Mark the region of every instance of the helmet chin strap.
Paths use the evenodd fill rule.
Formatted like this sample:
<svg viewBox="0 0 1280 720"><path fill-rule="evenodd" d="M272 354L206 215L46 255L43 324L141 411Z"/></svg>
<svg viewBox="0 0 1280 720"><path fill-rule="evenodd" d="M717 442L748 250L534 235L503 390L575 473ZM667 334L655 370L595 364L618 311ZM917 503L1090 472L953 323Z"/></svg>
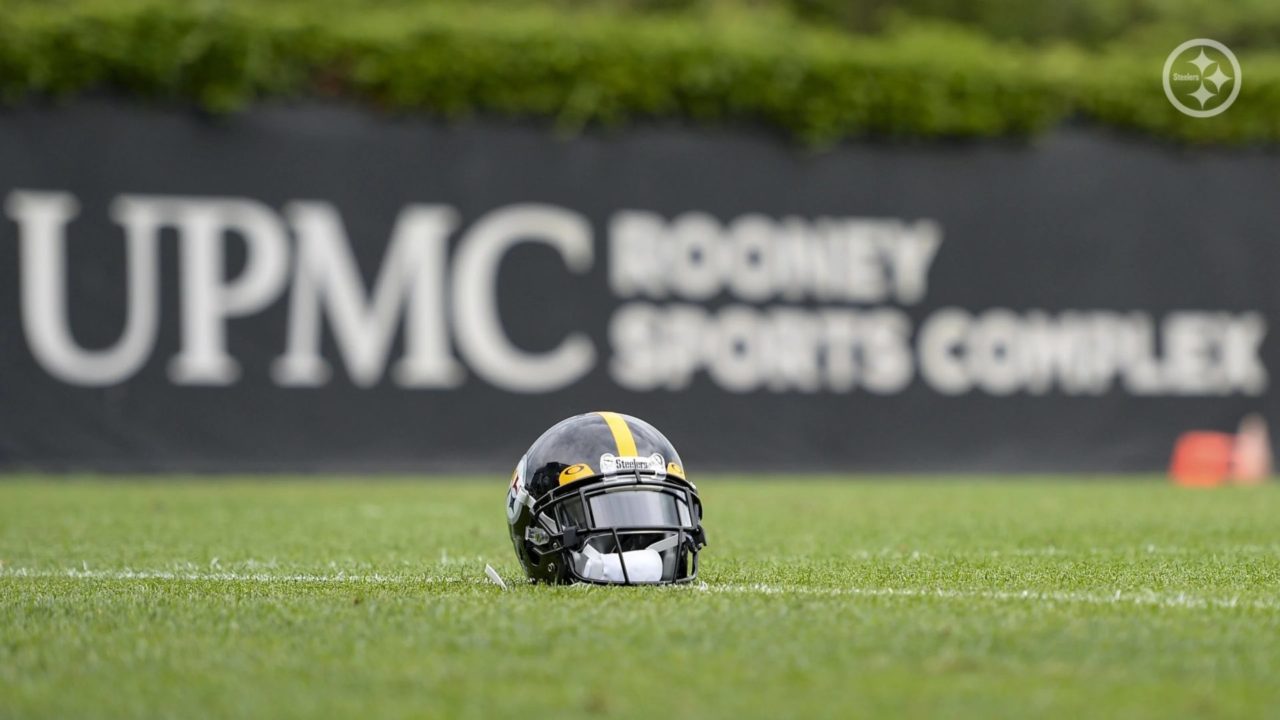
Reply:
<svg viewBox="0 0 1280 720"><path fill-rule="evenodd" d="M619 553L602 553L589 544L585 544L581 553L575 552L574 559L577 572L587 579L608 582L653 583L663 580L665 565L662 553L676 547L680 539L678 535L673 535L653 543L644 549Z"/></svg>

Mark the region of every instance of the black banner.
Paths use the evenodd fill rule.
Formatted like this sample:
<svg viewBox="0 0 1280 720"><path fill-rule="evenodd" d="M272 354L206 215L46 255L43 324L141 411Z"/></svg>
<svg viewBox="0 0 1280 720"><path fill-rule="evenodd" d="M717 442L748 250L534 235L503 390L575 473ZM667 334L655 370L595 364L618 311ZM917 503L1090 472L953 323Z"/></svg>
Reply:
<svg viewBox="0 0 1280 720"><path fill-rule="evenodd" d="M543 429L572 413L608 408L644 417L668 433L694 475L700 470L1012 471L1151 470L1163 467L1176 434L1197 427L1229 429L1248 411L1279 415L1269 373L1278 359L1268 322L1280 308L1276 204L1280 162L1266 151L1185 150L1073 128L1027 143L858 143L816 153L764 134L654 126L561 139L545 128L486 120L453 125L330 106L269 106L221 120L102 99L61 108L8 110L0 117L0 464L8 468L132 470L508 470Z"/></svg>

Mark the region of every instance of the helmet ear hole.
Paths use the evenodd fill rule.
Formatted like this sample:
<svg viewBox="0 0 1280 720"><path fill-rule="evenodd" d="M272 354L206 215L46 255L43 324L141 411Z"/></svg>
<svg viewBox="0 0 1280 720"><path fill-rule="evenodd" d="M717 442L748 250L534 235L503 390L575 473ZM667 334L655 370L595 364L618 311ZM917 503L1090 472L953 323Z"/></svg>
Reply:
<svg viewBox="0 0 1280 720"><path fill-rule="evenodd" d="M550 541L550 537L546 530L539 526L535 525L531 525L526 529L525 536L526 540L536 546L544 546Z"/></svg>

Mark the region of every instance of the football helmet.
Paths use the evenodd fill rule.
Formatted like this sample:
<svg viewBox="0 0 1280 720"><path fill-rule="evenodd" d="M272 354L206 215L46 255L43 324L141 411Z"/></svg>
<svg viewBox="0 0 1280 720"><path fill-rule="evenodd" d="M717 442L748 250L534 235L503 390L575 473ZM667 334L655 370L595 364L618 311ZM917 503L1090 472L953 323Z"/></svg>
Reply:
<svg viewBox="0 0 1280 720"><path fill-rule="evenodd" d="M701 503L695 486L687 480L682 461L669 441L654 427L638 418L613 412L596 412L573 416L554 425L536 440L519 462L511 480L506 507L511 539L518 557L531 581L558 584L577 582L632 585L688 582L696 577L699 551L706 545Z"/></svg>

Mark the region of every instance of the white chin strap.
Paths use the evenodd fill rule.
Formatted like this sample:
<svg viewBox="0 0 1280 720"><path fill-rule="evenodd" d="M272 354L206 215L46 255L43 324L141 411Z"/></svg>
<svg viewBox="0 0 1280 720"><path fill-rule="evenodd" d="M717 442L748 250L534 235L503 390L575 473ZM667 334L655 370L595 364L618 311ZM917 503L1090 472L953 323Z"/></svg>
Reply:
<svg viewBox="0 0 1280 720"><path fill-rule="evenodd" d="M629 551L621 553L601 553L589 544L585 545L582 552L573 552L575 568L581 576L590 580L606 582L656 583L662 581L664 574L664 559L662 553L675 547L678 543L680 537L674 535L657 542L641 550ZM673 554L670 564L673 571L675 558ZM626 574L622 571L625 562Z"/></svg>

